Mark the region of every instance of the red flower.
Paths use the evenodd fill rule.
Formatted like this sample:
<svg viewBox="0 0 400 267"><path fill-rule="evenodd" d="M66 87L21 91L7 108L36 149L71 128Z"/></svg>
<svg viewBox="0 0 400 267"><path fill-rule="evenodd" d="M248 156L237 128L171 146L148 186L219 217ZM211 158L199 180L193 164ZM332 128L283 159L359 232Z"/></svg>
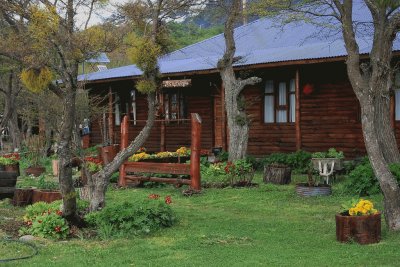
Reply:
<svg viewBox="0 0 400 267"><path fill-rule="evenodd" d="M57 232L60 232L61 231L61 227L59 226L57 226L53 229Z"/></svg>
<svg viewBox="0 0 400 267"><path fill-rule="evenodd" d="M156 194L150 194L149 197L151 199L159 199L160 195Z"/></svg>
<svg viewBox="0 0 400 267"><path fill-rule="evenodd" d="M225 173L228 174L232 172L235 168L235 166L232 162L228 162L224 169Z"/></svg>
<svg viewBox="0 0 400 267"><path fill-rule="evenodd" d="M62 216L63 213L61 212L63 211L57 210L56 213L57 215Z"/></svg>
<svg viewBox="0 0 400 267"><path fill-rule="evenodd" d="M170 203L171 205L172 201L171 196L166 196L165 201L165 203L169 205Z"/></svg>
<svg viewBox="0 0 400 267"><path fill-rule="evenodd" d="M30 220L25 223L29 226L33 225L32 224L32 221Z"/></svg>

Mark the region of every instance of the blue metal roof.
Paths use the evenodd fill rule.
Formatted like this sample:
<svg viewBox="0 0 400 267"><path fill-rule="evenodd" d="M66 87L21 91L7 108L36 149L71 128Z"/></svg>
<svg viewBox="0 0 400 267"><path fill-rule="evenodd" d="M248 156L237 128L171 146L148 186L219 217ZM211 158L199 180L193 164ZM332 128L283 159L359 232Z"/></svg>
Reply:
<svg viewBox="0 0 400 267"><path fill-rule="evenodd" d="M85 60L85 62L92 63L110 63L110 61L106 54L104 53L100 53L98 56L91 58L87 60Z"/></svg>
<svg viewBox="0 0 400 267"><path fill-rule="evenodd" d="M236 55L242 57L241 61L236 63L235 66L242 66L277 62L338 57L347 55L339 25L334 25L334 21L329 22L331 27L326 27L326 22L323 28L317 25L300 21L287 24L282 27L277 25L276 18L263 18L235 29ZM167 74L216 69L218 59L222 57L225 47L225 43L223 33L211 38L186 47L161 57L159 63L161 73ZM115 78L132 77L143 74L135 65L131 65L86 75L86 80L90 81ZM357 34L357 39L361 54L367 54L371 51L372 36L368 36ZM353 9L354 17L357 21L371 21L370 13L365 7L361 6ZM400 43L397 38L393 50L400 50Z"/></svg>

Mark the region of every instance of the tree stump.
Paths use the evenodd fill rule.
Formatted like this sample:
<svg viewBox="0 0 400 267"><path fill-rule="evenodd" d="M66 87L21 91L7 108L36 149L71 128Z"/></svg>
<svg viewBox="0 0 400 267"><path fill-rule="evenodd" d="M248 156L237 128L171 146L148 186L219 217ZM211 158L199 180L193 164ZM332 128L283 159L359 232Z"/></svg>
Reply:
<svg viewBox="0 0 400 267"><path fill-rule="evenodd" d="M276 164L272 164L268 165L264 165L264 175L263 179L264 183L283 184L289 184L291 181L291 168L286 165Z"/></svg>
<svg viewBox="0 0 400 267"><path fill-rule="evenodd" d="M15 206L26 206L32 204L33 188L20 188L15 190L13 199L12 204Z"/></svg>

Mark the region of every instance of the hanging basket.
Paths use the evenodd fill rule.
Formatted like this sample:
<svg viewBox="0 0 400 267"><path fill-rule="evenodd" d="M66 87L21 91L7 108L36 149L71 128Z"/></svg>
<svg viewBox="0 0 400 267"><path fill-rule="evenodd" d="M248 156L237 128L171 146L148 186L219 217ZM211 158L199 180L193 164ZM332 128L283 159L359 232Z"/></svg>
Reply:
<svg viewBox="0 0 400 267"><path fill-rule="evenodd" d="M348 242L353 240L360 244L365 244L378 243L381 238L381 213L371 215L359 216L350 216L347 212L345 213L336 214L336 237L339 242Z"/></svg>

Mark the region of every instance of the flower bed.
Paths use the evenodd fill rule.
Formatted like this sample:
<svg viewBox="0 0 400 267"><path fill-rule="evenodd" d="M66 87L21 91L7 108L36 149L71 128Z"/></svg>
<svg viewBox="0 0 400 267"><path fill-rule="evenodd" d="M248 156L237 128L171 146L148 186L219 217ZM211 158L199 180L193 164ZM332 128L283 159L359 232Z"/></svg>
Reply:
<svg viewBox="0 0 400 267"><path fill-rule="evenodd" d="M189 149L185 147L181 147L174 152L167 152L169 151L154 153L156 154L148 154L144 148L142 148L129 158L128 161L133 162L149 162L170 163L185 163L186 161L190 159L190 155L191 153L190 149Z"/></svg>

